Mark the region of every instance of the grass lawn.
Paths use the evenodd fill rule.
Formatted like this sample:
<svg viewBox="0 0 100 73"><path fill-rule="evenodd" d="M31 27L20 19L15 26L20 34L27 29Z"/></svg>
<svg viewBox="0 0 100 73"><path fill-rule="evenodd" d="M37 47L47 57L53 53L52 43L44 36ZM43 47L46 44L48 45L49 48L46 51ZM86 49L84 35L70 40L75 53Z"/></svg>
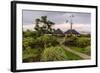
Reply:
<svg viewBox="0 0 100 73"><path fill-rule="evenodd" d="M82 60L82 58L77 55L74 54L68 51L66 51L66 55L68 56L68 60Z"/></svg>
<svg viewBox="0 0 100 73"><path fill-rule="evenodd" d="M77 38L82 39L87 39L87 40L92 38L88 37L86 37L82 36Z"/></svg>
<svg viewBox="0 0 100 73"><path fill-rule="evenodd" d="M76 51L86 54L90 56L91 49L90 46L88 46L84 48L76 47L71 47L70 45L70 48Z"/></svg>

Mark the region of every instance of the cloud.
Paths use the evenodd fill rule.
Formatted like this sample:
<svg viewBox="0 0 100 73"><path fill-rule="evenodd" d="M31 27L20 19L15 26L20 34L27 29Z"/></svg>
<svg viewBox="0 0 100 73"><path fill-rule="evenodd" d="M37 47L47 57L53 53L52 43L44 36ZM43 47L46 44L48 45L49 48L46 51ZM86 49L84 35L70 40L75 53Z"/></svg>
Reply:
<svg viewBox="0 0 100 73"><path fill-rule="evenodd" d="M27 24L29 25L23 25L23 31L30 30L34 31L35 29L34 30L35 25L31 24Z"/></svg>
<svg viewBox="0 0 100 73"><path fill-rule="evenodd" d="M89 13L83 13L69 12L61 12L57 11L59 12L51 11L40 11L34 10L36 11L32 10L23 10L23 23L26 24L26 23L30 24L35 23L35 19L40 18L42 16L46 16L49 18L47 19L57 24L61 24L65 22L67 21L65 20L70 20L70 17L69 19L70 15L74 14L72 15L74 15L73 22L73 23L78 24L91 24L91 14Z"/></svg>
<svg viewBox="0 0 100 73"><path fill-rule="evenodd" d="M79 32L90 32L91 30L91 28L89 24L84 24L86 25L82 24L73 24L73 27L71 27ZM65 32L66 31L69 29L70 29L70 24L68 23L66 24L55 24L53 27L53 28L58 29L58 28Z"/></svg>
<svg viewBox="0 0 100 73"><path fill-rule="evenodd" d="M84 33L82 32L89 33L91 32L91 28L90 24L73 24L73 27L71 27L81 33L81 32ZM56 24L52 26L52 28L57 29L59 28L60 29L64 32L68 30L69 28L70 30L70 24L68 22L67 24L65 23L61 24ZM29 24L27 25L23 25L23 30L26 31L27 29L32 30L34 31L35 29L34 30L35 24Z"/></svg>
<svg viewBox="0 0 100 73"><path fill-rule="evenodd" d="M80 32L86 32L90 33L91 31L91 26L88 24L83 25L85 24L75 24L74 23L73 28Z"/></svg>
<svg viewBox="0 0 100 73"><path fill-rule="evenodd" d="M57 24L53 25L53 27L51 28L58 29L58 28L61 29L63 31L65 31L69 29L70 29L70 24L64 24L66 23L62 24Z"/></svg>

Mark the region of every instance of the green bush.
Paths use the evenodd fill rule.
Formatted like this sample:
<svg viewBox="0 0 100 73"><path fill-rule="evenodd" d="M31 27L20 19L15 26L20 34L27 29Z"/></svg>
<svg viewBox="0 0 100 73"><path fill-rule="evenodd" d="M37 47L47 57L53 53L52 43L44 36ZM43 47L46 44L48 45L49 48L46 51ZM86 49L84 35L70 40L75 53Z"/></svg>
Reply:
<svg viewBox="0 0 100 73"><path fill-rule="evenodd" d="M41 55L41 61L59 61L63 60L61 61L67 60L68 57L67 56L63 48L58 46L59 47L53 47L45 48L42 54L41 53L42 57Z"/></svg>
<svg viewBox="0 0 100 73"><path fill-rule="evenodd" d="M40 36L37 31L33 31L27 30L28 31L23 31L23 35L24 39L25 37L29 37L36 38Z"/></svg>
<svg viewBox="0 0 100 73"><path fill-rule="evenodd" d="M37 43L40 44L41 47L45 46L44 47L44 48L47 47L59 45L59 41L58 43L57 38L51 35L42 35L44 36L40 36L40 37L36 39L40 42Z"/></svg>
<svg viewBox="0 0 100 73"><path fill-rule="evenodd" d="M43 45L40 40L35 39L31 37L27 37L23 39L23 49L26 49L27 47L34 48L39 48L43 47Z"/></svg>
<svg viewBox="0 0 100 73"><path fill-rule="evenodd" d="M45 35L41 36L37 38L27 37L23 39L23 49L26 49L27 47L36 48L46 48L47 47L59 45L59 43L56 38L56 37L49 35Z"/></svg>
<svg viewBox="0 0 100 73"><path fill-rule="evenodd" d="M75 46L83 48L89 45L90 45L90 38L83 37L71 36L69 37L65 37L65 40L63 44L67 46Z"/></svg>
<svg viewBox="0 0 100 73"><path fill-rule="evenodd" d="M38 49L32 49L29 47L27 47L27 49L23 51L23 56L22 54L23 62L32 62L39 61L40 60L39 55L41 51Z"/></svg>
<svg viewBox="0 0 100 73"><path fill-rule="evenodd" d="M71 36L69 37L65 37L65 41L63 43L64 45L69 46L76 46L78 44L76 43L78 39L77 36Z"/></svg>
<svg viewBox="0 0 100 73"><path fill-rule="evenodd" d="M90 45L90 39L84 38L79 38L77 41L77 47L79 47L83 48L89 45Z"/></svg>
<svg viewBox="0 0 100 73"><path fill-rule="evenodd" d="M23 49L27 49L25 48L30 47L32 48L33 41L34 39L30 37L25 37L27 38L23 38Z"/></svg>

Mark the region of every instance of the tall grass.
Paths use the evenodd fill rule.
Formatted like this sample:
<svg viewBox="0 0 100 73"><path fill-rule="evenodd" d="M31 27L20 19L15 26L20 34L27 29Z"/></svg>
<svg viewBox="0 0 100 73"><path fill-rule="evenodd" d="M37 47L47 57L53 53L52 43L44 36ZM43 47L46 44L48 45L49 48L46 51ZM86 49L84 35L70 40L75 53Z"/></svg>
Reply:
<svg viewBox="0 0 100 73"><path fill-rule="evenodd" d="M41 57L41 61L63 61L68 59L68 55L67 57L66 53L62 47L56 46L58 47L54 47L46 48L45 49L41 55L43 55Z"/></svg>
<svg viewBox="0 0 100 73"><path fill-rule="evenodd" d="M40 61L40 53L41 53L40 49L34 49L28 48L25 50L23 50L23 56L22 54L23 60L23 62L35 62Z"/></svg>

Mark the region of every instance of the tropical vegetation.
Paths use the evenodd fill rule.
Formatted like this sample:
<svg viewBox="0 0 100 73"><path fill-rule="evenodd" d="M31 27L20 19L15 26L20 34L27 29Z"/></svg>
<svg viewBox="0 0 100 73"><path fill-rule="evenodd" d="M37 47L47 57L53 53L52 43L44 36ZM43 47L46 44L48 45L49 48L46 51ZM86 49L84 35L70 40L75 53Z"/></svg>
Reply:
<svg viewBox="0 0 100 73"><path fill-rule="evenodd" d="M91 41L90 37L92 36L88 35L85 34L84 36L83 34L79 36L74 35L72 34L69 36L63 35L65 36L59 36L55 34L54 36L54 32L56 30L51 27L55 24L55 23L47 19L47 16L41 16L41 18L38 18L35 20L36 24L34 29L36 30L34 31L31 30L23 31L23 51L22 56L23 62L39 62L56 61L60 61L77 60L83 60L84 58L80 56L82 54L78 55L75 53L73 52L78 52L84 54L88 56L91 56ZM68 50L69 49L71 50Z"/></svg>

